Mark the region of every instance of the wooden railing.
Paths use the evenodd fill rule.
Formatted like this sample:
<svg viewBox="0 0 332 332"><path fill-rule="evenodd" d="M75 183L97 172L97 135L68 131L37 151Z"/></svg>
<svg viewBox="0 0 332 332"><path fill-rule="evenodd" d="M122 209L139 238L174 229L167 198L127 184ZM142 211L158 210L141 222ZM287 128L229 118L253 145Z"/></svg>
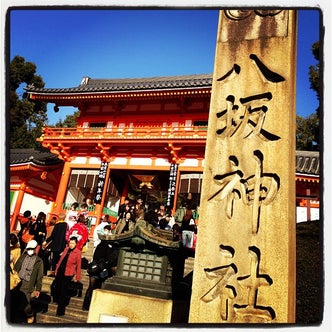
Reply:
<svg viewBox="0 0 332 332"><path fill-rule="evenodd" d="M81 127L73 128L59 128L45 127L43 130L43 139L59 139L63 138L68 139L91 139L95 138L114 139L129 139L133 140L138 139L161 139L165 138L184 139L206 139L207 133L207 126L176 126L178 127L170 126L165 127L157 126L147 126L125 127L117 127L113 126L112 128L99 128L95 127L85 128Z"/></svg>

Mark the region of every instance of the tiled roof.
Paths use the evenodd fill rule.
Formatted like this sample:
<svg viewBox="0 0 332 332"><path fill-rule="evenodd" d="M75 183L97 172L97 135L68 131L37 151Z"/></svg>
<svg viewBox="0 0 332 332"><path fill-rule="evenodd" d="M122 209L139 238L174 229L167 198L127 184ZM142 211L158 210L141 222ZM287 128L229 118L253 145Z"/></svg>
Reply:
<svg viewBox="0 0 332 332"><path fill-rule="evenodd" d="M305 174L318 175L320 174L320 159L319 152L317 151L296 151L296 172Z"/></svg>
<svg viewBox="0 0 332 332"><path fill-rule="evenodd" d="M193 75L171 76L162 77L140 78L107 79L93 79L85 76L78 87L66 88L36 88L33 86L29 86L25 88L27 92L46 93L79 93L102 92L112 92L139 91L156 90L202 88L212 88L212 74L195 74Z"/></svg>
<svg viewBox="0 0 332 332"><path fill-rule="evenodd" d="M10 164L12 165L25 163L32 162L35 164L42 166L47 166L56 165L64 162L61 160L55 155L50 152L44 152L32 149L11 149L10 152Z"/></svg>

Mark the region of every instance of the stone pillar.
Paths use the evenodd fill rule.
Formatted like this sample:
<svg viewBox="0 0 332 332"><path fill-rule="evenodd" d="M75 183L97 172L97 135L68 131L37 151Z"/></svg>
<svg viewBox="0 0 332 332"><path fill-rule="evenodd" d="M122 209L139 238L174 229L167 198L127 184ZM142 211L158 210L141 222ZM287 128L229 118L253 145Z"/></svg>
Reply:
<svg viewBox="0 0 332 332"><path fill-rule="evenodd" d="M189 323L295 323L296 238L295 201L295 153L296 113L295 106L296 62L296 40L297 30L296 10L224 10L220 12L208 129L200 209L200 218L195 258Z"/></svg>

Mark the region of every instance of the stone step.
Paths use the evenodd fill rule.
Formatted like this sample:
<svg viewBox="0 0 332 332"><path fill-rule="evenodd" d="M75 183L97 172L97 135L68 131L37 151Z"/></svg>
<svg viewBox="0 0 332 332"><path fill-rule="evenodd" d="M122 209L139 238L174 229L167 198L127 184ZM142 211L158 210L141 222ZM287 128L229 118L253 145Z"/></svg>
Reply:
<svg viewBox="0 0 332 332"><path fill-rule="evenodd" d="M81 280L80 280L83 284L87 283L88 285L89 281L89 277L86 271L87 270L82 270L81 273ZM43 285L48 286L50 286L54 280L55 279L54 277L44 276L43 279Z"/></svg>
<svg viewBox="0 0 332 332"><path fill-rule="evenodd" d="M37 313L36 323L41 324L45 323L64 324L81 324L87 322L88 315L88 311L82 310L82 306L83 300L80 301L80 302L72 301L75 298L71 298L69 305L66 307L66 311L64 316L56 316L57 304L55 303L50 303L48 306L48 311L44 313Z"/></svg>
<svg viewBox="0 0 332 332"><path fill-rule="evenodd" d="M192 257L188 257L185 261L184 273L184 277L186 276L193 271L194 267L194 258Z"/></svg>
<svg viewBox="0 0 332 332"><path fill-rule="evenodd" d="M76 317L63 316L59 317L54 315L40 314L38 314L36 322L38 324L59 324L63 325L70 324L83 324L87 323L87 317L85 320L81 320L74 318Z"/></svg>
<svg viewBox="0 0 332 332"><path fill-rule="evenodd" d="M41 291L46 293L49 294L51 293L51 290L50 290L52 282L54 281L54 278L52 277L44 276L43 278L42 289ZM89 282L89 277L85 270L82 270L81 282L83 283L83 293L88 288Z"/></svg>
<svg viewBox="0 0 332 332"><path fill-rule="evenodd" d="M86 246L87 246L87 251L82 253L82 257L84 257L88 259L88 261L91 261L93 256L93 252L94 246L93 240L94 239L90 238Z"/></svg>
<svg viewBox="0 0 332 332"><path fill-rule="evenodd" d="M82 308L83 302L84 297L82 296L81 298L75 297L71 297L69 304L66 308L66 315L68 310L68 314L74 313L78 313L82 312ZM49 304L49 308L48 308L50 312L54 312L55 314L54 307L56 310L57 304L53 302L52 302ZM84 310L83 312L85 312Z"/></svg>
<svg viewBox="0 0 332 332"><path fill-rule="evenodd" d="M71 297L69 304L66 308L66 312L64 316L59 316L61 317L56 316L57 304L53 302L48 304L47 312L43 313L37 313L36 323L61 323L65 324L72 323L78 323L76 324L86 323L88 314L88 311L81 310L82 308L85 292L88 286L88 279L84 278L83 283L83 290L82 297ZM49 280L48 281L48 285L44 285L44 281L42 286L49 290L50 284ZM53 278L47 277L44 279L52 279L53 281ZM47 294L50 295L50 291L48 291Z"/></svg>

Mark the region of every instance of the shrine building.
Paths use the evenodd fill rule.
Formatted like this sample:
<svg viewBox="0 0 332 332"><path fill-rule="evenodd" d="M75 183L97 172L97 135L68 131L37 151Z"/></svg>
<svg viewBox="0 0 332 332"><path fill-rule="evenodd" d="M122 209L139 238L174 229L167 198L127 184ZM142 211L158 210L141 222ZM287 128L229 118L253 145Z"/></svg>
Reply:
<svg viewBox="0 0 332 332"><path fill-rule="evenodd" d="M29 100L53 103L55 112L59 112L63 106L71 106L80 111L76 128L66 128L44 127L42 136L38 140L50 153L20 160L11 157L10 175L11 193L10 211L11 219L11 230L17 228L17 219L24 211L23 198L26 193L45 199L49 202L48 218L63 211L68 210L73 202L88 202L92 226L99 223L103 215L108 214L115 220L119 206L127 196L134 200L141 196L147 204L162 202L174 213L185 193L192 193L195 206L199 207L199 199L204 163L205 148L212 83L212 74L193 75L144 78L114 79L92 79L85 76L78 87L68 88L36 88L30 85L26 89L26 95ZM300 172L296 172L297 183L301 188L297 204L310 209L310 203L319 204L319 154L310 155L298 152L297 159Z"/></svg>

